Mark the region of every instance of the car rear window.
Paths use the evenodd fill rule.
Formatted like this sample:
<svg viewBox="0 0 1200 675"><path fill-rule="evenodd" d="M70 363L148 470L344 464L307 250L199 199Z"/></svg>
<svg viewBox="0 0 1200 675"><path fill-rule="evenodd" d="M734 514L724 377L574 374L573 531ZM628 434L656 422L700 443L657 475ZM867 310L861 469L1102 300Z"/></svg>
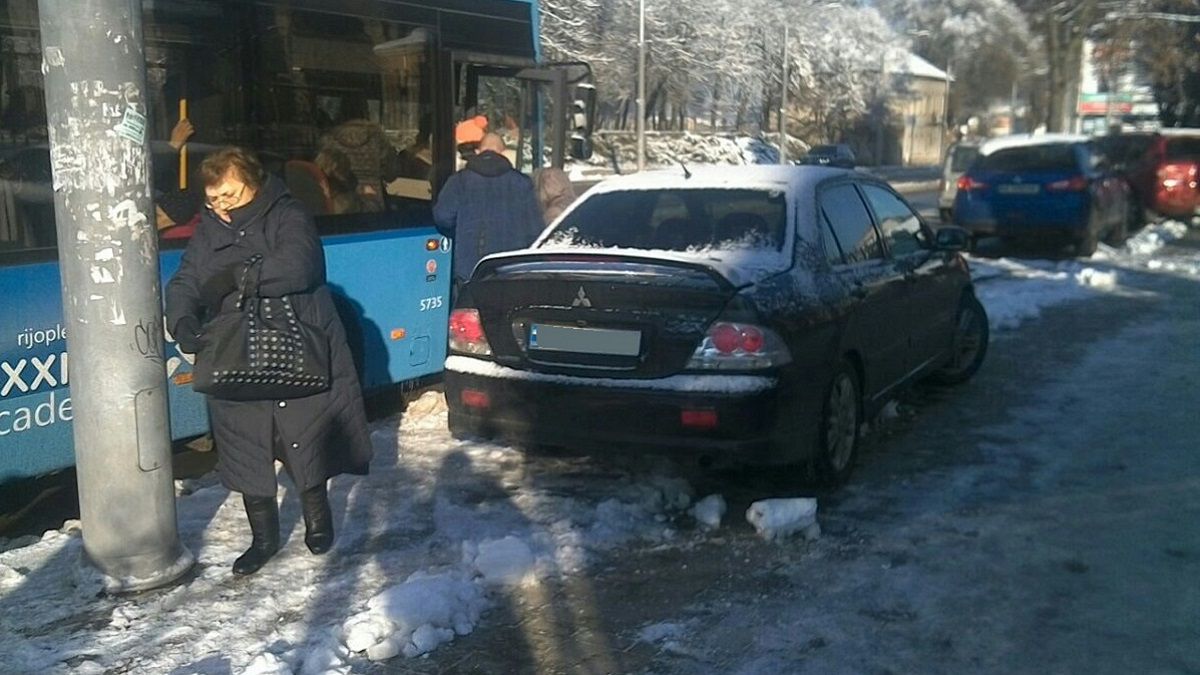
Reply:
<svg viewBox="0 0 1200 675"><path fill-rule="evenodd" d="M819 145L811 148L808 154L812 155L833 156L837 155L837 147L832 145Z"/></svg>
<svg viewBox="0 0 1200 675"><path fill-rule="evenodd" d="M961 173L966 171L976 159L979 155L979 148L975 146L960 146L953 149L951 157L951 171Z"/></svg>
<svg viewBox="0 0 1200 675"><path fill-rule="evenodd" d="M782 250L786 225L786 202L784 191L747 189L697 189L627 190L598 193L588 197L561 220L542 245L559 246L611 247L652 250L692 251L710 249L763 248Z"/></svg>
<svg viewBox="0 0 1200 675"><path fill-rule="evenodd" d="M979 163L979 168L991 171L1079 171L1074 146L1067 144L1046 145L1024 146L999 150L983 157Z"/></svg>
<svg viewBox="0 0 1200 675"><path fill-rule="evenodd" d="M1200 137L1187 137L1183 138L1169 138L1166 145L1166 157L1167 161L1179 161L1183 160L1200 161Z"/></svg>

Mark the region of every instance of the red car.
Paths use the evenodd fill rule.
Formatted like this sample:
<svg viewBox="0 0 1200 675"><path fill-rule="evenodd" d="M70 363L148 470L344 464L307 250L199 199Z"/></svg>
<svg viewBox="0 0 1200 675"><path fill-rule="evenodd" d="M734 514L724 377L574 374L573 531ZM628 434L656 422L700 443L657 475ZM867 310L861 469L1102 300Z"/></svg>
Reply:
<svg viewBox="0 0 1200 675"><path fill-rule="evenodd" d="M1200 166L1200 129L1164 129L1156 132L1115 134L1100 139L1101 144L1117 170L1125 175L1142 207L1147 211L1147 219L1155 215L1187 218L1200 213L1200 189L1198 185Z"/></svg>

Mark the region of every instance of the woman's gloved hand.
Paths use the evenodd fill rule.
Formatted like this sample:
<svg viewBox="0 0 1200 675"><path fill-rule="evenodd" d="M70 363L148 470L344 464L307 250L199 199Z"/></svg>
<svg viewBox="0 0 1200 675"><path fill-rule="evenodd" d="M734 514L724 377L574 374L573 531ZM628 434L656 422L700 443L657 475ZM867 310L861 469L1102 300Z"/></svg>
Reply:
<svg viewBox="0 0 1200 675"><path fill-rule="evenodd" d="M182 351L192 354L196 354L202 349L204 342L204 333L199 319L194 316L188 315L180 319L176 324L172 334Z"/></svg>

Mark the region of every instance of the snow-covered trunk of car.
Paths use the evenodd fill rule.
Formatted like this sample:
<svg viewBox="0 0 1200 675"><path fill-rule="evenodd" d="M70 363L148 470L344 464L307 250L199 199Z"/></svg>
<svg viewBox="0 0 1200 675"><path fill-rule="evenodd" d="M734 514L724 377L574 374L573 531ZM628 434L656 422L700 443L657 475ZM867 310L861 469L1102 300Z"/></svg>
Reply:
<svg viewBox="0 0 1200 675"><path fill-rule="evenodd" d="M479 269L467 287L461 305L478 306L482 325L497 363L535 371L595 377L652 378L668 376L683 371L710 327L737 290L716 272L701 265L610 256L597 266L595 256L582 257L558 254L532 254Z"/></svg>

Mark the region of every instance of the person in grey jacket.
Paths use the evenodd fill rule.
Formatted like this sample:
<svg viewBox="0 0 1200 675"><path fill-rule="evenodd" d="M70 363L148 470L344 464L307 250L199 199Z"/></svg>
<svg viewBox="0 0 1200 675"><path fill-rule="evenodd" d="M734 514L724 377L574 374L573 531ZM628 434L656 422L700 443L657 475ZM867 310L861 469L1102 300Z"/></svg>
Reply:
<svg viewBox="0 0 1200 675"><path fill-rule="evenodd" d="M275 460L280 459L300 494L307 546L314 555L330 550L335 532L325 482L338 473L366 474L372 451L359 381L345 333L326 282L323 249L312 217L275 176L268 176L255 156L242 148L230 147L213 152L200 166L207 208L165 292L167 327L183 351L196 354L204 347L206 325L220 314L241 311L237 306L241 273L248 259L261 255L259 282L248 292L265 299L288 297L298 318L327 336L330 348L331 388L319 394L284 400L233 401L209 397L208 404L220 478L227 488L241 493L252 533L252 545L233 565L234 574L254 574L280 547Z"/></svg>
<svg viewBox="0 0 1200 675"><path fill-rule="evenodd" d="M466 281L481 258L493 253L523 248L532 243L543 227L542 215L531 178L514 169L512 163L502 154L505 148L503 140L498 134L488 133L481 140L478 153L470 158L464 168L450 177L441 188L434 209L435 222L441 231L454 239L454 250L452 270L455 283L459 286Z"/></svg>

